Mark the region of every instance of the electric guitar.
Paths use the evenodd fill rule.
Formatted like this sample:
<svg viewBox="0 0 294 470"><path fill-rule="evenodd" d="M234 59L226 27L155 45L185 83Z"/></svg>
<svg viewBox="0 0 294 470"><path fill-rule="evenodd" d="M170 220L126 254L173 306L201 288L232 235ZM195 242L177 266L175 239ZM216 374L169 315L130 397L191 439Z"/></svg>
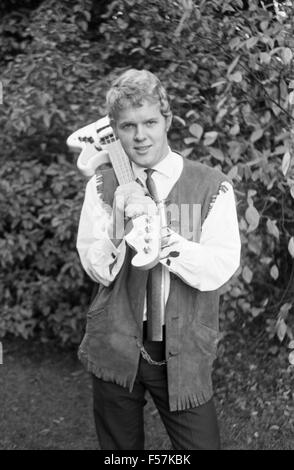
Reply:
<svg viewBox="0 0 294 470"><path fill-rule="evenodd" d="M110 124L108 116L105 116L97 121L81 128L69 136L66 142L69 147L73 150L79 150L79 154L77 162L77 166L83 175L89 178L99 171L100 166L110 162L120 185L128 183L135 179L130 163L129 159L123 149L119 140L115 137L114 132ZM132 264L138 268L144 270L150 269L156 265L159 261L161 233L161 219L159 209L155 214L141 215L132 219L132 229L125 235L125 239L129 246L135 250L136 254L132 259ZM101 150L106 150L106 152L101 152Z"/></svg>

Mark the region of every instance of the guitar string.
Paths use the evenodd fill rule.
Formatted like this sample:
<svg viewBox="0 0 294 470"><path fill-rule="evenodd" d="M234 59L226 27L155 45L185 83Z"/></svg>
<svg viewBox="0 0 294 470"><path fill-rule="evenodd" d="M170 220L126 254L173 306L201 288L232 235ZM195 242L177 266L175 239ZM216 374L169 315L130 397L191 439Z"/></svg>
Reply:
<svg viewBox="0 0 294 470"><path fill-rule="evenodd" d="M108 150L110 155L110 159L120 184L124 184L133 181L134 179L129 160L125 153L123 151L120 143L113 135L109 135L104 138L105 145Z"/></svg>

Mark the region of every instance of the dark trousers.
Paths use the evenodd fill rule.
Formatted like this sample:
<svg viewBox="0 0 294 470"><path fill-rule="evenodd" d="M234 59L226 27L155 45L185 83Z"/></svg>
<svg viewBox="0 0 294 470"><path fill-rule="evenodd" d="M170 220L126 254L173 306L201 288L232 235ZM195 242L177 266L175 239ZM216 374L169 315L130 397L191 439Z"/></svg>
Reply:
<svg viewBox="0 0 294 470"><path fill-rule="evenodd" d="M133 390L130 394L128 389L112 383L104 381L93 376L94 417L98 439L102 450L139 450L144 449L144 433L143 408L146 402L144 393L148 390L159 412L172 444L173 450L216 450L220 448L220 437L214 404L212 399L203 405L181 411L169 411L167 385L167 374L166 365L150 365L145 359L141 358ZM154 360L159 361L164 359L164 342L149 342L145 341L144 346L147 351Z"/></svg>

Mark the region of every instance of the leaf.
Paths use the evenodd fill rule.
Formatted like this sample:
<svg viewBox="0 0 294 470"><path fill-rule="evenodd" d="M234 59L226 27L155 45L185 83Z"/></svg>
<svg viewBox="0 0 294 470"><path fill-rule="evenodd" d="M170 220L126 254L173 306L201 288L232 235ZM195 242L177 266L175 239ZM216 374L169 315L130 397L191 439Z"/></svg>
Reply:
<svg viewBox="0 0 294 470"><path fill-rule="evenodd" d="M280 426L276 425L271 425L269 429L274 431L278 431L280 428Z"/></svg>
<svg viewBox="0 0 294 470"><path fill-rule="evenodd" d="M254 143L254 142L258 140L263 136L263 131L264 133L263 129L258 129L254 131L253 131L250 137L250 141Z"/></svg>
<svg viewBox="0 0 294 470"><path fill-rule="evenodd" d="M237 37L232 38L229 43L229 47L232 49L234 49L239 46L241 40L239 36L235 36Z"/></svg>
<svg viewBox="0 0 294 470"><path fill-rule="evenodd" d="M233 81L234 82L239 83L241 82L243 77L242 78L242 73L239 71L236 72L228 76L229 80L229 81Z"/></svg>
<svg viewBox="0 0 294 470"><path fill-rule="evenodd" d="M288 345L289 350L290 349L294 349L294 340L291 340Z"/></svg>
<svg viewBox="0 0 294 470"><path fill-rule="evenodd" d="M282 166L282 173L283 173L285 177L287 173L290 165L291 159L290 152L288 151L284 154L283 158L281 168Z"/></svg>
<svg viewBox="0 0 294 470"><path fill-rule="evenodd" d="M238 166L236 165L234 166L233 166L230 170L228 174L228 176L230 179L234 179L238 178Z"/></svg>
<svg viewBox="0 0 294 470"><path fill-rule="evenodd" d="M269 219L268 219L266 223L267 229L269 233L279 240L279 234L280 236L279 230L276 224L277 224L277 221Z"/></svg>
<svg viewBox="0 0 294 470"><path fill-rule="evenodd" d="M50 128L51 116L45 111L43 115L43 121L46 127L47 128L49 129Z"/></svg>
<svg viewBox="0 0 294 470"><path fill-rule="evenodd" d="M179 122L181 125L185 126L186 124L185 120L181 118L181 117L177 115L173 115L173 119Z"/></svg>
<svg viewBox="0 0 294 470"><path fill-rule="evenodd" d="M294 199L294 183L290 188L290 193L293 199Z"/></svg>
<svg viewBox="0 0 294 470"><path fill-rule="evenodd" d="M227 113L228 109L226 108L222 108L218 113L215 120L216 123L219 123L222 119Z"/></svg>
<svg viewBox="0 0 294 470"><path fill-rule="evenodd" d="M262 22L261 20L260 26L263 31L264 31L268 28L269 22L268 20L263 20Z"/></svg>
<svg viewBox="0 0 294 470"><path fill-rule="evenodd" d="M192 153L193 149L194 148L185 148L187 149L183 149L181 152L181 155L186 158L187 157Z"/></svg>
<svg viewBox="0 0 294 470"><path fill-rule="evenodd" d="M290 364L293 365L294 365L294 351L291 351L289 354L288 359Z"/></svg>
<svg viewBox="0 0 294 470"><path fill-rule="evenodd" d="M294 105L294 91L291 91L289 94L288 98L289 102L290 105Z"/></svg>
<svg viewBox="0 0 294 470"><path fill-rule="evenodd" d="M265 52L260 52L259 56L261 64L262 63L269 64L271 60L272 56L269 54Z"/></svg>
<svg viewBox="0 0 294 470"><path fill-rule="evenodd" d="M258 37L253 37L249 38L246 42L246 46L249 50L252 46L253 48L257 43L259 39Z"/></svg>
<svg viewBox="0 0 294 470"><path fill-rule="evenodd" d="M217 103L216 107L218 111L222 108L224 104L227 100L227 96L223 96Z"/></svg>
<svg viewBox="0 0 294 470"><path fill-rule="evenodd" d="M223 160L224 162L224 156L223 152L219 149L214 147L210 147L209 150L210 154L216 159L222 162Z"/></svg>
<svg viewBox="0 0 294 470"><path fill-rule="evenodd" d="M270 257L262 257L260 260L261 263L264 264L269 265L272 260L272 258Z"/></svg>
<svg viewBox="0 0 294 470"><path fill-rule="evenodd" d="M189 132L199 140L200 140L201 137L203 133L203 129L201 125L195 123L189 126Z"/></svg>
<svg viewBox="0 0 294 470"><path fill-rule="evenodd" d="M273 153L275 155L279 155L284 154L285 150L286 150L284 145L280 145L276 147Z"/></svg>
<svg viewBox="0 0 294 470"><path fill-rule="evenodd" d="M238 123L237 123L230 129L229 134L233 136L234 136L238 134L239 134L240 130L240 127Z"/></svg>
<svg viewBox="0 0 294 470"><path fill-rule="evenodd" d="M288 250L292 258L294 258L294 237L292 236L289 241L288 246Z"/></svg>
<svg viewBox="0 0 294 470"><path fill-rule="evenodd" d="M211 145L216 139L218 135L218 132L214 131L210 131L212 132L206 132L204 136L204 145L207 146Z"/></svg>
<svg viewBox="0 0 294 470"><path fill-rule="evenodd" d="M249 228L248 226L247 232L250 232L254 230L258 227L260 218L259 212L257 210L253 205L254 204L250 204L245 213L245 217L248 223L249 223Z"/></svg>
<svg viewBox="0 0 294 470"><path fill-rule="evenodd" d="M275 280L277 280L279 276L279 271L277 266L275 265L273 265L270 271L270 273L271 277Z"/></svg>
<svg viewBox="0 0 294 470"><path fill-rule="evenodd" d="M226 84L226 80L222 79L223 80L220 80L216 82L214 82L211 86L211 88L214 88L221 85Z"/></svg>
<svg viewBox="0 0 294 470"><path fill-rule="evenodd" d="M252 280L253 276L253 272L251 270L248 266L245 266L242 271L242 276L246 283L250 284Z"/></svg>
<svg viewBox="0 0 294 470"><path fill-rule="evenodd" d="M238 55L233 61L228 68L227 73L229 75L230 75L237 64L240 58L240 55Z"/></svg>
<svg viewBox="0 0 294 470"><path fill-rule="evenodd" d="M286 303L282 305L279 311L279 317L285 319L287 317L288 313L292 307L292 303L286 302Z"/></svg>
<svg viewBox="0 0 294 470"><path fill-rule="evenodd" d="M194 110L189 110L185 115L187 118L194 117L198 118L199 116L199 114Z"/></svg>
<svg viewBox="0 0 294 470"><path fill-rule="evenodd" d="M276 332L278 337L280 341L281 342L282 342L286 334L287 330L287 326L284 320L282 319L278 319L276 326Z"/></svg>
<svg viewBox="0 0 294 470"><path fill-rule="evenodd" d="M291 61L293 57L293 54L291 49L287 47L283 48L282 49L282 58L284 62L285 65L290 64Z"/></svg>
<svg viewBox="0 0 294 470"><path fill-rule="evenodd" d="M198 143L198 139L197 139L194 137L188 137L184 139L184 143L187 145L189 145L194 143Z"/></svg>
<svg viewBox="0 0 294 470"><path fill-rule="evenodd" d="M252 307L251 311L251 315L255 318L263 312L265 310L262 308Z"/></svg>

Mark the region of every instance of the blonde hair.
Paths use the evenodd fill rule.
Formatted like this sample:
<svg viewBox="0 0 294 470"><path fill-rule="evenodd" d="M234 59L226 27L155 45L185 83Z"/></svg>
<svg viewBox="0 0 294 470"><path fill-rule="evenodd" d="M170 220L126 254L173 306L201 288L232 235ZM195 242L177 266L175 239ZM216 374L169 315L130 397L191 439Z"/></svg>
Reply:
<svg viewBox="0 0 294 470"><path fill-rule="evenodd" d="M115 122L119 111L125 107L130 105L136 107L142 106L144 100L154 103L159 101L161 114L166 118L171 117L172 115L167 93L160 81L155 75L147 70L130 69L117 78L113 83L106 96L106 102L109 119Z"/></svg>

